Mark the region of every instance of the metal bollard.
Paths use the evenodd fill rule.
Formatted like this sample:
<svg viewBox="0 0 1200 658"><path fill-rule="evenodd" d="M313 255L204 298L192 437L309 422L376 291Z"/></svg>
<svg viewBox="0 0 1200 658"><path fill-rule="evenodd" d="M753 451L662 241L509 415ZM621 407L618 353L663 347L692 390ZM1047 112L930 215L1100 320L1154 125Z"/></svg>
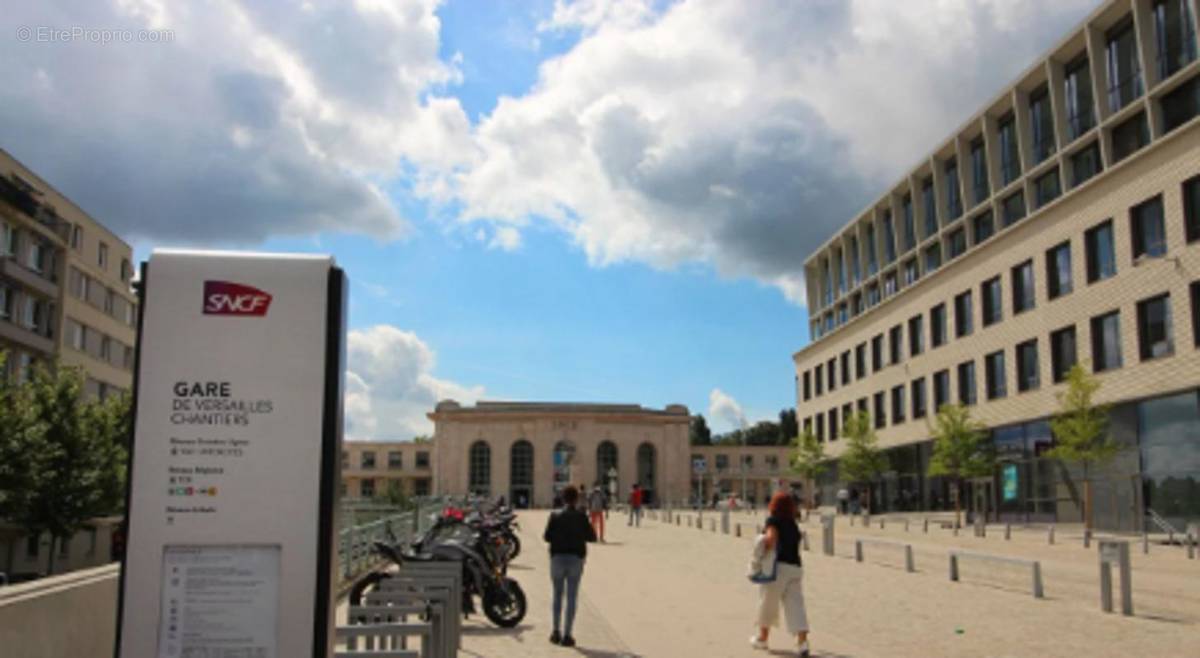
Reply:
<svg viewBox="0 0 1200 658"><path fill-rule="evenodd" d="M741 527L741 523L736 523L735 526L735 536L740 538L742 536Z"/></svg>
<svg viewBox="0 0 1200 658"><path fill-rule="evenodd" d="M863 549L861 540L855 540L855 558L856 562L863 562Z"/></svg>
<svg viewBox="0 0 1200 658"><path fill-rule="evenodd" d="M912 547L910 544L905 544L905 555L906 571L910 573L916 572Z"/></svg>
<svg viewBox="0 0 1200 658"><path fill-rule="evenodd" d="M929 522L928 518L924 518L923 521L923 533L927 534L928 532L929 526Z"/></svg>
<svg viewBox="0 0 1200 658"><path fill-rule="evenodd" d="M1011 540L1011 524L1006 524L1005 529L1004 539L1007 541Z"/></svg>
<svg viewBox="0 0 1200 658"><path fill-rule="evenodd" d="M1091 538L1092 534L1090 529L1085 529L1083 539L1083 545L1085 549L1090 547Z"/></svg>
<svg viewBox="0 0 1200 658"><path fill-rule="evenodd" d="M1043 584L1041 574L1040 562L1034 561L1032 570L1033 588L1033 594L1035 598L1044 598Z"/></svg>
<svg viewBox="0 0 1200 658"><path fill-rule="evenodd" d="M881 530L885 529L886 519L881 518L879 527Z"/></svg>
<svg viewBox="0 0 1200 658"><path fill-rule="evenodd" d="M909 530L910 521L906 518L904 522L904 529L906 533L910 531Z"/></svg>
<svg viewBox="0 0 1200 658"><path fill-rule="evenodd" d="M1143 532L1142 541L1143 549L1143 553L1148 555L1150 550L1150 546L1149 542L1148 533Z"/></svg>
<svg viewBox="0 0 1200 658"><path fill-rule="evenodd" d="M949 575L951 581L959 581L958 559L956 554L949 554Z"/></svg>
<svg viewBox="0 0 1200 658"><path fill-rule="evenodd" d="M1055 525L1050 525L1048 532L1048 544L1052 546L1055 542Z"/></svg>
<svg viewBox="0 0 1200 658"><path fill-rule="evenodd" d="M1131 586L1131 571L1128 542L1122 541L1100 540L1099 545L1101 600L1101 607L1104 612L1113 612L1112 587L1112 566L1116 565L1119 572L1123 615L1129 616L1133 615L1132 591Z"/></svg>
<svg viewBox="0 0 1200 658"><path fill-rule="evenodd" d="M1189 536L1188 540L1187 549L1188 560L1194 560L1195 558L1196 538Z"/></svg>

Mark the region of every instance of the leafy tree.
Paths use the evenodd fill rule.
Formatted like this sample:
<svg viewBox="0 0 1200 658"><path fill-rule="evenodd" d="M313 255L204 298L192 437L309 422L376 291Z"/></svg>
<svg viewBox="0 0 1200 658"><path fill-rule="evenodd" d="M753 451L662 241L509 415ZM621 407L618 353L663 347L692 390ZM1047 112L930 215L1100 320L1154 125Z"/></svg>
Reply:
<svg viewBox="0 0 1200 658"><path fill-rule="evenodd" d="M777 445L792 445L799 434L799 430L796 418L796 413L794 408L787 408L779 411L779 429Z"/></svg>
<svg viewBox="0 0 1200 658"><path fill-rule="evenodd" d="M746 445L760 446L773 445L778 445L779 433L779 425L771 421L760 421L743 431Z"/></svg>
<svg viewBox="0 0 1200 658"><path fill-rule="evenodd" d="M792 470L804 478L807 494L807 501L809 509L813 508L815 485L817 479L827 468L826 459L822 443L818 441L811 429L807 429L794 440L792 445L795 449L791 461Z"/></svg>
<svg viewBox="0 0 1200 658"><path fill-rule="evenodd" d="M697 413L691 420L689 431L690 444L694 446L703 446L712 445L712 434L703 415Z"/></svg>
<svg viewBox="0 0 1200 658"><path fill-rule="evenodd" d="M397 480L390 480L385 495L385 500L391 506L401 509L409 509L412 505L412 501L403 491L402 483Z"/></svg>
<svg viewBox="0 0 1200 658"><path fill-rule="evenodd" d="M428 444L432 442L431 436L423 435L418 435L413 438L413 443L418 444Z"/></svg>
<svg viewBox="0 0 1200 658"><path fill-rule="evenodd" d="M1092 401L1101 384L1096 378L1089 375L1078 362L1070 370L1067 377L1067 389L1059 395L1060 413L1050 421L1056 444L1044 454L1051 458L1079 464L1083 470L1085 528L1091 530L1093 522L1093 509L1091 479L1092 467L1109 463L1125 448L1111 436L1108 425L1109 409L1108 405L1097 405Z"/></svg>
<svg viewBox="0 0 1200 658"><path fill-rule="evenodd" d="M954 487L955 525L960 527L962 485L965 478L990 476L994 469L995 458L988 440L988 436L983 425L971 419L969 409L961 404L943 405L938 411L933 431L934 443L928 470L929 476L947 476L952 479Z"/></svg>
<svg viewBox="0 0 1200 658"><path fill-rule="evenodd" d="M865 411L859 411L845 420L842 433L847 442L847 447L840 460L841 471L849 481L863 483L867 489L868 508L872 499L872 483L887 466L887 458L878 447L878 439L874 431L870 415Z"/></svg>
<svg viewBox="0 0 1200 658"><path fill-rule="evenodd" d="M49 532L51 540L47 571L53 573L57 544L73 535L90 519L119 510L122 500L125 458L129 433L129 400L119 398L106 401L86 401L82 399L83 376L79 369L57 365L52 369L40 366L35 369L31 380L25 384L0 383L0 452L0 515L21 526L32 535Z"/></svg>

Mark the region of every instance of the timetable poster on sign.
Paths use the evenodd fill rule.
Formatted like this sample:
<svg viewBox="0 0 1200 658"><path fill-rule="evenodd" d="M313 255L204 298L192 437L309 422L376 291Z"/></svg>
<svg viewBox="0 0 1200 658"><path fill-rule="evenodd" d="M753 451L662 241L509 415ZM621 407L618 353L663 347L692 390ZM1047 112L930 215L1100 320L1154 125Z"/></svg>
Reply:
<svg viewBox="0 0 1200 658"><path fill-rule="evenodd" d="M329 256L155 251L142 269L135 391L135 416L127 501L127 548L122 562L116 658L175 658L210 657L283 658L332 656L338 461L341 453L346 279Z"/></svg>

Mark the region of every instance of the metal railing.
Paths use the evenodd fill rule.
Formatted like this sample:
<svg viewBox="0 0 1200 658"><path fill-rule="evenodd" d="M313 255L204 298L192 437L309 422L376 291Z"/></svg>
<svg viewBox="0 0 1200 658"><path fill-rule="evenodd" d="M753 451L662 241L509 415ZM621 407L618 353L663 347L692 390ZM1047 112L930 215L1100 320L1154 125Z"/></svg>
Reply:
<svg viewBox="0 0 1200 658"><path fill-rule="evenodd" d="M371 522L347 527L341 530L338 535L339 559L339 573L343 580L348 580L372 567L378 558L374 551L375 542L393 542L409 543L432 526L432 518L446 503L440 499L429 499L418 502L413 509L389 515Z"/></svg>

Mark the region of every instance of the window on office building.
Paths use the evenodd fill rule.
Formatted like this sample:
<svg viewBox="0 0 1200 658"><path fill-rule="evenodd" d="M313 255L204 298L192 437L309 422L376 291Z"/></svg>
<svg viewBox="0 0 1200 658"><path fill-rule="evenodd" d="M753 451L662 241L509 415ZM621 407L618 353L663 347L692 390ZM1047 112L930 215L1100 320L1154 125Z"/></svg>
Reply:
<svg viewBox="0 0 1200 658"><path fill-rule="evenodd" d="M930 237L936 234L939 228L937 216L936 200L932 178L926 178L922 185L922 203L924 211L925 237Z"/></svg>
<svg viewBox="0 0 1200 658"><path fill-rule="evenodd" d="M935 414L944 406L949 403L950 389L950 379L948 370L941 370L933 374L934 410Z"/></svg>
<svg viewBox="0 0 1200 658"><path fill-rule="evenodd" d="M956 296L954 300L955 316L955 334L956 338L960 338L970 335L973 331L973 310L972 295L971 291L967 291Z"/></svg>
<svg viewBox="0 0 1200 658"><path fill-rule="evenodd" d="M1013 302L1013 311L1015 315L1035 307L1035 290L1032 260L1028 260L1011 269Z"/></svg>
<svg viewBox="0 0 1200 658"><path fill-rule="evenodd" d="M975 364L973 360L959 364L957 373L958 381L958 391L960 404L967 405L974 405L976 400Z"/></svg>
<svg viewBox="0 0 1200 658"><path fill-rule="evenodd" d="M1149 129L1145 112L1139 112L1132 117L1112 129L1113 162L1119 162L1149 144Z"/></svg>
<svg viewBox="0 0 1200 658"><path fill-rule="evenodd" d="M1011 112L999 119L998 128L998 137L1000 152L1001 176L1005 186L1014 181L1020 176L1021 170L1014 117Z"/></svg>
<svg viewBox="0 0 1200 658"><path fill-rule="evenodd" d="M884 259L885 265L890 264L895 261L897 256L896 249L896 237L893 219L890 211L884 211L882 220L884 245Z"/></svg>
<svg viewBox="0 0 1200 658"><path fill-rule="evenodd" d="M1000 399L1006 396L1006 384L1004 358L1004 352L1001 350L985 355L985 393L988 400Z"/></svg>
<svg viewBox="0 0 1200 658"><path fill-rule="evenodd" d="M1043 85L1031 93L1029 99L1029 114L1032 137L1033 154L1035 163L1039 163L1053 155L1056 149L1054 130L1054 118L1047 86Z"/></svg>
<svg viewBox="0 0 1200 658"><path fill-rule="evenodd" d="M820 397L824 391L824 369L822 363L815 366L813 371L814 375L815 389L815 396Z"/></svg>
<svg viewBox="0 0 1200 658"><path fill-rule="evenodd" d="M904 422L906 414L905 387L903 384L892 388L891 396L892 400L892 424L898 424Z"/></svg>
<svg viewBox="0 0 1200 658"><path fill-rule="evenodd" d="M1194 344L1196 347L1200 347L1200 282L1193 282L1190 286L1190 290Z"/></svg>
<svg viewBox="0 0 1200 658"><path fill-rule="evenodd" d="M827 381L827 388L830 392L834 391L837 385L836 373L836 357L829 359L826 365Z"/></svg>
<svg viewBox="0 0 1200 658"><path fill-rule="evenodd" d="M885 392L878 392L874 394L874 427L878 429L885 427L887 423Z"/></svg>
<svg viewBox="0 0 1200 658"><path fill-rule="evenodd" d="M990 238L994 233L995 227L994 219L991 210L988 210L974 217L972 221L974 234L974 243L978 244L983 242Z"/></svg>
<svg viewBox="0 0 1200 658"><path fill-rule="evenodd" d="M1119 311L1115 311L1091 318L1091 335L1093 368L1097 373L1122 367L1122 354L1120 340L1120 318Z"/></svg>
<svg viewBox="0 0 1200 658"><path fill-rule="evenodd" d="M1133 19L1129 15L1106 33L1106 64L1109 108L1111 112L1116 112L1142 95L1142 78Z"/></svg>
<svg viewBox="0 0 1200 658"><path fill-rule="evenodd" d="M1099 143L1094 141L1089 145L1071 156L1071 164L1072 174L1071 183L1072 187L1077 187L1093 177L1102 170L1102 164Z"/></svg>
<svg viewBox="0 0 1200 658"><path fill-rule="evenodd" d="M1157 196L1131 209L1131 233L1134 259L1144 256L1149 257L1161 257L1167 252L1163 211L1162 196Z"/></svg>
<svg viewBox="0 0 1200 658"><path fill-rule="evenodd" d="M1024 194L1022 190L1018 190L1004 199L1002 205L1003 223L1005 227L1015 224L1026 216L1026 209L1024 199Z"/></svg>
<svg viewBox="0 0 1200 658"><path fill-rule="evenodd" d="M1110 219L1090 229L1085 232L1085 240L1088 282L1092 283L1112 277L1116 274L1116 262L1112 223Z"/></svg>
<svg viewBox="0 0 1200 658"><path fill-rule="evenodd" d="M931 334L930 341L933 348L946 344L947 336L946 305L942 303L931 308L930 315L930 328Z"/></svg>
<svg viewBox="0 0 1200 658"><path fill-rule="evenodd" d="M916 236L913 204L911 195L905 194L901 201L902 224L903 236L903 250L906 252L914 248L917 241Z"/></svg>
<svg viewBox="0 0 1200 658"><path fill-rule="evenodd" d="M924 350L923 321L923 317L920 315L910 318L908 322L909 351L911 358L920 355Z"/></svg>
<svg viewBox="0 0 1200 658"><path fill-rule="evenodd" d="M925 260L925 269L927 273L931 273L937 270L941 265L941 249L940 244L933 244L926 248L924 252Z"/></svg>
<svg viewBox="0 0 1200 658"><path fill-rule="evenodd" d="M106 270L108 263L108 245L101 241L99 244L97 264L101 270Z"/></svg>
<svg viewBox="0 0 1200 658"><path fill-rule="evenodd" d="M844 386L852 381L852 375L850 365L850 358L851 354L849 350L845 350L840 357L840 366L842 382Z"/></svg>
<svg viewBox="0 0 1200 658"><path fill-rule="evenodd" d="M823 442L825 441L825 415L822 413L817 413L815 417L816 423L816 434L818 441ZM717 455L718 465L721 459L725 455ZM721 470L719 464L717 470Z"/></svg>
<svg viewBox="0 0 1200 658"><path fill-rule="evenodd" d="M884 280L884 294L885 298L890 297L896 293L899 290L897 273L893 271L885 275Z"/></svg>
<svg viewBox="0 0 1200 658"><path fill-rule="evenodd" d="M918 261L915 257L908 260L904 263L904 284L907 286L914 284L920 277Z"/></svg>
<svg viewBox="0 0 1200 658"><path fill-rule="evenodd" d="M972 175L973 199L975 204L981 203L990 196L990 191L988 177L988 166L984 141L981 136L972 141L970 148L970 152Z"/></svg>
<svg viewBox="0 0 1200 658"><path fill-rule="evenodd" d="M838 438L839 429L838 416L838 410L836 408L828 410L829 438L830 441L836 441Z"/></svg>
<svg viewBox="0 0 1200 658"><path fill-rule="evenodd" d="M926 386L924 377L911 381L912 418L916 419L923 418L927 415L926 396Z"/></svg>
<svg viewBox="0 0 1200 658"><path fill-rule="evenodd" d="M1071 265L1071 257L1070 242L1066 241L1046 251L1046 265L1048 296L1051 300L1055 299L1072 291Z"/></svg>
<svg viewBox="0 0 1200 658"><path fill-rule="evenodd" d="M1069 139L1074 140L1093 128L1095 124L1095 118L1089 62L1086 53L1064 66L1064 87L1066 104L1067 126Z"/></svg>
<svg viewBox="0 0 1200 658"><path fill-rule="evenodd" d="M1157 67L1160 79L1166 79L1196 59L1197 51L1192 0L1155 0L1153 7Z"/></svg>
<svg viewBox="0 0 1200 658"><path fill-rule="evenodd" d="M871 343L872 365L872 372L879 372L883 367L883 335L879 334L872 338Z"/></svg>
<svg viewBox="0 0 1200 658"><path fill-rule="evenodd" d="M902 334L902 325L899 324L892 327L889 331L889 364L896 364L900 363L902 359L902 349L903 345Z"/></svg>
<svg viewBox="0 0 1200 658"><path fill-rule="evenodd" d="M944 172L945 176L946 202L948 218L948 223L962 215L962 205L959 178L956 159L951 158L945 165Z"/></svg>
<svg viewBox="0 0 1200 658"><path fill-rule="evenodd" d="M1164 132L1168 133L1181 126L1200 114L1200 76L1195 76L1186 82L1162 97L1162 112L1164 128Z"/></svg>
<svg viewBox="0 0 1200 658"><path fill-rule="evenodd" d="M1174 353L1172 315L1169 294L1163 294L1137 303L1139 353L1142 361L1168 356Z"/></svg>
<svg viewBox="0 0 1200 658"><path fill-rule="evenodd" d="M803 401L807 401L811 399L811 378L810 371L805 371L802 375L802 393Z"/></svg>
<svg viewBox="0 0 1200 658"><path fill-rule="evenodd" d="M867 223L865 234L865 238L867 253L868 276L874 276L878 271L878 254L876 241L874 223Z"/></svg>
<svg viewBox="0 0 1200 658"><path fill-rule="evenodd" d="M984 328L1003 320L1001 278L997 276L984 282L981 286L982 321Z"/></svg>
<svg viewBox="0 0 1200 658"><path fill-rule="evenodd" d="M1200 240L1200 176L1196 176L1183 183L1182 188L1184 217L1185 223L1185 236L1188 243Z"/></svg>
<svg viewBox="0 0 1200 658"><path fill-rule="evenodd" d="M1034 183L1035 201L1035 207L1040 208L1058 198L1061 194L1061 188L1058 168L1056 167L1037 178Z"/></svg>
<svg viewBox="0 0 1200 658"><path fill-rule="evenodd" d="M1038 388L1040 384L1038 351L1036 338L1016 345L1016 358L1018 391L1022 392Z"/></svg>
<svg viewBox="0 0 1200 658"><path fill-rule="evenodd" d="M949 259L953 260L964 253L967 247L966 233L963 228L959 228L950 233L947 239L947 251Z"/></svg>
<svg viewBox="0 0 1200 658"><path fill-rule="evenodd" d="M855 347L855 364L856 378L861 380L866 377L866 343L861 343Z"/></svg>
<svg viewBox="0 0 1200 658"><path fill-rule="evenodd" d="M1053 382L1058 383L1064 381L1071 368L1077 363L1076 334L1074 324L1055 331L1050 334L1051 361Z"/></svg>

